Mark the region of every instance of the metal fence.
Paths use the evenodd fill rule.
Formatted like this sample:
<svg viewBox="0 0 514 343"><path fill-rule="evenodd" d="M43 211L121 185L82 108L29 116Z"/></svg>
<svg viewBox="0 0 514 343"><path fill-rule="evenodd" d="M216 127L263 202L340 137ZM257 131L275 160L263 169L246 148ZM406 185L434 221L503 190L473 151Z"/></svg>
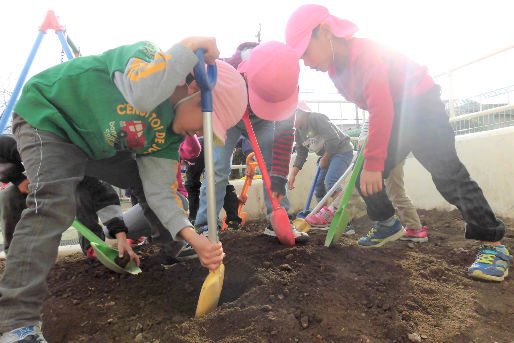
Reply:
<svg viewBox="0 0 514 343"><path fill-rule="evenodd" d="M451 69L447 72L439 74L434 77L435 81L442 85L444 103L456 135L460 135L512 126L514 126L514 69L504 67L509 65L509 61L514 61L514 44L505 48ZM312 110L325 114L338 126L345 131L360 127L369 113L360 109L355 105L346 101L339 95L329 94L326 99L309 98L305 93L305 101Z"/></svg>
<svg viewBox="0 0 514 343"><path fill-rule="evenodd" d="M514 44L505 48L463 64L444 73L436 75L434 79L443 86L443 95L446 99L445 103L447 112L456 135L460 135L497 129L514 125L514 73L509 66L514 60ZM469 96L472 91L475 95Z"/></svg>

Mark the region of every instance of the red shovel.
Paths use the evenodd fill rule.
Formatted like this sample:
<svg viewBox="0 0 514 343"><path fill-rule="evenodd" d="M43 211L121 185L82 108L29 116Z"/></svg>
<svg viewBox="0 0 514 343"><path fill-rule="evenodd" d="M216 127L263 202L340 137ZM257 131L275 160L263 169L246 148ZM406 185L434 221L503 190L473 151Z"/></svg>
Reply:
<svg viewBox="0 0 514 343"><path fill-rule="evenodd" d="M248 108L243 117L250 141L256 156L259 168L260 169L267 193L272 205L273 209L272 213L270 217L271 224L280 242L285 245L294 246L295 242L291 224L289 218L285 209L280 206L276 198L272 198L271 185L271 181L263 158L249 118Z"/></svg>

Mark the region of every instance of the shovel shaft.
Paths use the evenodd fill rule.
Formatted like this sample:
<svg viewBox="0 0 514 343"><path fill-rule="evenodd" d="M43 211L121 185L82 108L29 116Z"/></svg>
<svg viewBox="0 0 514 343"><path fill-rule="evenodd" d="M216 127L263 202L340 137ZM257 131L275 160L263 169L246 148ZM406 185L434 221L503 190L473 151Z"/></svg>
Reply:
<svg viewBox="0 0 514 343"><path fill-rule="evenodd" d="M240 201L238 207L238 214L240 213L243 206L246 201L246 197L247 191L249 187L251 184L251 178L247 177L247 180L246 178L240 197L240 199L244 199L244 201Z"/></svg>
<svg viewBox="0 0 514 343"><path fill-rule="evenodd" d="M214 177L213 141L212 126L212 117L211 112L203 112L204 147L205 151L204 153L205 167L206 183L208 230L209 240L214 243L218 242L217 231L217 217L215 204L216 204Z"/></svg>
<svg viewBox="0 0 514 343"><path fill-rule="evenodd" d="M204 50L200 49L196 52L199 62L194 66L195 77L201 90L201 100L203 115L204 149L205 149L204 155L207 195L207 208L208 230L209 240L214 243L218 242L217 225L217 219L214 183L214 165L213 150L214 146L213 137L212 112L212 90L215 86L217 75L217 70L215 65L209 65L206 73L204 61Z"/></svg>
<svg viewBox="0 0 514 343"><path fill-rule="evenodd" d="M101 245L105 245L105 242L102 240L89 229L84 225L81 223L76 219L72 222L72 226L76 228L83 236L91 242L97 243L97 244Z"/></svg>
<svg viewBox="0 0 514 343"><path fill-rule="evenodd" d="M355 161L353 165L353 171L348 185L344 193L337 211L340 215L348 203L354 188L356 180L361 168L364 161L363 153L367 140L366 140L361 148L358 153L357 159Z"/></svg>
<svg viewBox="0 0 514 343"><path fill-rule="evenodd" d="M340 184L344 181L352 169L352 165L351 164L343 174L332 187L311 212L311 214L315 214L316 213L324 206L326 202L332 195L336 190Z"/></svg>
<svg viewBox="0 0 514 343"><path fill-rule="evenodd" d="M271 181L263 158L255 135L251 122L250 123L248 108L243 117L244 122L246 127L251 144L254 150L255 156L256 156L258 165L260 169L267 193L272 205L273 209L276 210L279 206L277 199L272 197L271 186Z"/></svg>
<svg viewBox="0 0 514 343"><path fill-rule="evenodd" d="M320 172L320 169L319 162L321 158L319 158L317 162L318 165L314 180L311 186L306 204L304 210L304 212L307 212L309 209L312 198Z"/></svg>

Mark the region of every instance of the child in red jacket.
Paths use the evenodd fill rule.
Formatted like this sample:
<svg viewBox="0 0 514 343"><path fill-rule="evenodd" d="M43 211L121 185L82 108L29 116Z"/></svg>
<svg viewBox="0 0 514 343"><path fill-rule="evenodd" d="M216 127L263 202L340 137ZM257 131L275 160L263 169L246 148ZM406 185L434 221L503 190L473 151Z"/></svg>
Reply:
<svg viewBox="0 0 514 343"><path fill-rule="evenodd" d="M377 222L367 235L358 240L360 246L377 247L402 237L405 232L385 191L383 181L394 167L400 163L411 152L430 173L437 188L444 198L459 209L466 223L466 238L481 241L480 251L468 272L471 277L501 282L507 274L512 257L500 241L505 233L505 224L496 217L476 182L471 179L468 172L457 156L454 133L440 97L441 89L427 73L427 68L419 65L403 55L388 49L370 40L352 37L359 29L354 23L331 15L325 7L318 5L305 5L298 8L289 19L286 30L286 42L310 68L328 73L340 93L348 100L369 112L369 127L368 142L364 151L365 161L357 182L359 191L367 205L368 216Z"/></svg>

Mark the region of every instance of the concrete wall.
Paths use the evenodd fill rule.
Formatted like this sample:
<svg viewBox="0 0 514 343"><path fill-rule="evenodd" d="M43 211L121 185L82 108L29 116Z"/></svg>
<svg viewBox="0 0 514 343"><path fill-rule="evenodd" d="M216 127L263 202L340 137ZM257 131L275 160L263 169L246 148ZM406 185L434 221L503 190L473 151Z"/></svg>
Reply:
<svg viewBox="0 0 514 343"><path fill-rule="evenodd" d="M514 127L510 127L491 131L460 136L456 137L456 146L459 157L466 166L471 176L480 186L494 211L500 217L514 218ZM446 202L438 192L435 187L428 172L423 168L415 158L408 156L405 167L405 182L407 193L418 208L425 209L439 209L450 210L455 208ZM289 192L288 196L291 204L290 213L295 214L304 208L311 185L315 175L317 156L311 153L307 162L296 178L295 189ZM243 211L248 213L248 220L263 218L266 212L263 199L262 180L254 180L249 190L247 204L243 207ZM237 180L232 182L240 195L244 181ZM314 196L310 207L313 208L316 204Z"/></svg>
<svg viewBox="0 0 514 343"><path fill-rule="evenodd" d="M500 217L514 218L514 127L500 129L461 136L456 137L456 147L459 157L467 168L471 176L479 185L482 189L486 198L495 212ZM452 205L448 204L437 191L428 172L424 169L416 159L411 156L406 160L405 171L405 185L408 194L418 208L427 209L455 209Z"/></svg>

